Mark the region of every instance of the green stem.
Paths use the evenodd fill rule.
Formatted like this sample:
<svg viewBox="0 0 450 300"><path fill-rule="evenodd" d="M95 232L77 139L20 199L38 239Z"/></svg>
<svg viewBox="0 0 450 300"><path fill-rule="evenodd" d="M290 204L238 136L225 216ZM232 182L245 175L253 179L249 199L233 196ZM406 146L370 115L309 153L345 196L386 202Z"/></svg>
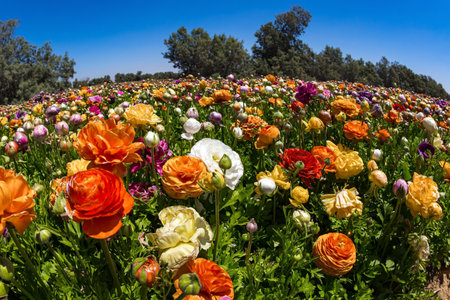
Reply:
<svg viewBox="0 0 450 300"><path fill-rule="evenodd" d="M272 198L273 204L273 218L272 222L274 226L275 225L276 217L276 202L277 204L276 197L276 193L275 193Z"/></svg>
<svg viewBox="0 0 450 300"><path fill-rule="evenodd" d="M28 299L33 300L36 298L34 297L20 284L15 280L13 279L11 279L11 283L18 288L21 292L21 293L25 295Z"/></svg>
<svg viewBox="0 0 450 300"><path fill-rule="evenodd" d="M187 295L184 293L183 293L174 300L180 300L184 299Z"/></svg>
<svg viewBox="0 0 450 300"><path fill-rule="evenodd" d="M122 296L122 292L121 290L116 267L112 258L107 244L106 239L100 239L100 243L106 258L108 265L108 266L113 277L114 283L118 292L120 298Z"/></svg>
<svg viewBox="0 0 450 300"><path fill-rule="evenodd" d="M152 165L152 174L155 186L158 187L158 178L156 172L156 165L154 151L154 147L151 147L151 151Z"/></svg>
<svg viewBox="0 0 450 300"><path fill-rule="evenodd" d="M250 259L251 251L252 240L253 232L250 232L249 240L247 249L246 250L246 266L249 279L250 282L253 287L253 277L251 271L249 259Z"/></svg>
<svg viewBox="0 0 450 300"><path fill-rule="evenodd" d="M29 257L25 251L22 247L16 235L13 227L9 224L7 224L8 232L16 245L20 253L24 259L27 266L31 271L34 275L42 287L47 298L49 297L49 292L47 288L47 286L42 280L34 266Z"/></svg>
<svg viewBox="0 0 450 300"><path fill-rule="evenodd" d="M147 297L148 289L146 285L144 284L145 285L141 285L140 292L140 298L143 299L147 299Z"/></svg>
<svg viewBox="0 0 450 300"><path fill-rule="evenodd" d="M216 190L215 193L215 218L216 222L215 235L215 240L213 254L213 261L216 261L218 244L219 236L219 232L220 228L219 223L220 222L219 217L219 204L220 191Z"/></svg>
<svg viewBox="0 0 450 300"><path fill-rule="evenodd" d="M50 251L55 258L59 266L64 277L69 285L73 284L69 276L65 270L64 267L64 265L59 256L55 251L49 242L47 246L48 246Z"/></svg>

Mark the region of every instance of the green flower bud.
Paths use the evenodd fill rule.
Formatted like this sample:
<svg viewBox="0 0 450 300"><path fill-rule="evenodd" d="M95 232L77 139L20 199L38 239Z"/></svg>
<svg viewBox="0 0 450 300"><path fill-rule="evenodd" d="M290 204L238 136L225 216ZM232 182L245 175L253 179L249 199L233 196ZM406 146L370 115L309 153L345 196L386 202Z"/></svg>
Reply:
<svg viewBox="0 0 450 300"><path fill-rule="evenodd" d="M47 244L49 241L51 237L51 232L45 229L38 231L35 233L35 237L36 241L40 244Z"/></svg>
<svg viewBox="0 0 450 300"><path fill-rule="evenodd" d="M295 167L297 170L297 172L303 169L305 166L304 162L300 161L298 161L295 163Z"/></svg>
<svg viewBox="0 0 450 300"><path fill-rule="evenodd" d="M242 233L242 238L244 241L248 241L249 239L249 233L244 233L243 235Z"/></svg>
<svg viewBox="0 0 450 300"><path fill-rule="evenodd" d="M145 135L144 140L144 144L148 147L154 148L155 147L159 144L160 140L159 136L157 133L150 131Z"/></svg>
<svg viewBox="0 0 450 300"><path fill-rule="evenodd" d="M0 280L0 296L1 298L9 296L8 295L8 289L6 285L2 282Z"/></svg>
<svg viewBox="0 0 450 300"><path fill-rule="evenodd" d="M157 279L157 275L159 274L160 270L160 265L153 256L150 256L146 258L137 258L134 262L132 266L132 273L136 280L142 285L146 285L147 287L151 287Z"/></svg>
<svg viewBox="0 0 450 300"><path fill-rule="evenodd" d="M222 190L225 186L225 180L221 174L214 172L212 174L212 181L215 187L220 190L221 188Z"/></svg>
<svg viewBox="0 0 450 300"><path fill-rule="evenodd" d="M129 224L128 224L121 226L121 231L122 235L126 236L127 237L131 237L134 231L133 227Z"/></svg>
<svg viewBox="0 0 450 300"><path fill-rule="evenodd" d="M222 169L226 170L231 168L232 166L232 162L228 155L224 154L220 160L219 163L219 167Z"/></svg>
<svg viewBox="0 0 450 300"><path fill-rule="evenodd" d="M56 199L52 208L52 212L58 215L59 215L65 212L65 205L66 201L64 192L61 192Z"/></svg>
<svg viewBox="0 0 450 300"><path fill-rule="evenodd" d="M0 257L0 279L2 279L4 281L11 281L12 278L13 280L14 274L14 268L12 262L8 259L4 257Z"/></svg>
<svg viewBox="0 0 450 300"><path fill-rule="evenodd" d="M179 287L184 294L187 295L198 295L201 289L201 284L199 279L196 273L187 273L189 274L184 274L180 276L178 283Z"/></svg>

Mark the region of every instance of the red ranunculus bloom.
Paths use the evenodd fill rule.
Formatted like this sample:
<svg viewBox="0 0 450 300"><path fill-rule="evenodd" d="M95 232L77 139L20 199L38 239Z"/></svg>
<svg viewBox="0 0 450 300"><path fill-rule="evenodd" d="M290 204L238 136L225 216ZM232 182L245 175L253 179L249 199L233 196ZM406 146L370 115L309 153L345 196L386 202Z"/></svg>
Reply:
<svg viewBox="0 0 450 300"><path fill-rule="evenodd" d="M300 149L292 149L285 149L283 154L279 156L283 159L280 163L281 166L287 169L294 171L296 170L296 163L300 161L304 163L304 168L300 170L297 174L305 183L311 189L311 179L317 179L321 178L321 170L322 168L320 162L310 152Z"/></svg>

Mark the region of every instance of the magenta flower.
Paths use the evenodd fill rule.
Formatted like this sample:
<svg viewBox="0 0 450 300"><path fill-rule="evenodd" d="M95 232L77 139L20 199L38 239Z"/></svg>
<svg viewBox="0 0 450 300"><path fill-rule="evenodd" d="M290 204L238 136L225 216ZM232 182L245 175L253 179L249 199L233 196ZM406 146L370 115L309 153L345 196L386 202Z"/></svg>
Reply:
<svg viewBox="0 0 450 300"><path fill-rule="evenodd" d="M304 84L298 87L297 88L297 92L295 96L295 98L304 104L309 104L310 101L312 96L318 93L314 85L310 82L306 83L308 84Z"/></svg>
<svg viewBox="0 0 450 300"><path fill-rule="evenodd" d="M154 149L155 164L156 170L161 177L162 175L162 168L165 163L173 154L172 150L170 150L166 141L163 138ZM150 147L145 147L147 148L141 150L140 153L142 160L141 162L133 163L130 168L131 173L136 173L144 167L152 164L151 149ZM144 139L141 137L136 139L136 142L144 142Z"/></svg>
<svg viewBox="0 0 450 300"><path fill-rule="evenodd" d="M91 106L90 108L89 106L89 110L90 112L96 114L94 115L98 115L100 112L100 111L99 107L95 106Z"/></svg>
<svg viewBox="0 0 450 300"><path fill-rule="evenodd" d="M154 196L156 191L157 191L157 187L153 185L153 186L148 185L147 183L141 182L132 182L134 183L130 183L128 188L131 195L136 198L142 201L147 202Z"/></svg>

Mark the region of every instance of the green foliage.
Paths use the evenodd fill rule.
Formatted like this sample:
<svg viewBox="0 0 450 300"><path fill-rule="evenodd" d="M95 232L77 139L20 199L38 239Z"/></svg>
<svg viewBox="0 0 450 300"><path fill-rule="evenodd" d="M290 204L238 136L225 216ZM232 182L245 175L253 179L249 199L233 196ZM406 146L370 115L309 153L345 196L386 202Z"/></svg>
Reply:
<svg viewBox="0 0 450 300"><path fill-rule="evenodd" d="M49 42L44 43L41 47L32 45L22 37L18 37L14 36L15 29L18 25L18 20L10 20L6 21L0 21L0 83L0 104L6 104L15 102L28 100L31 96L42 90L53 91L61 90L70 86L69 78L73 78L75 61L69 58L67 52L62 56L54 54Z"/></svg>

